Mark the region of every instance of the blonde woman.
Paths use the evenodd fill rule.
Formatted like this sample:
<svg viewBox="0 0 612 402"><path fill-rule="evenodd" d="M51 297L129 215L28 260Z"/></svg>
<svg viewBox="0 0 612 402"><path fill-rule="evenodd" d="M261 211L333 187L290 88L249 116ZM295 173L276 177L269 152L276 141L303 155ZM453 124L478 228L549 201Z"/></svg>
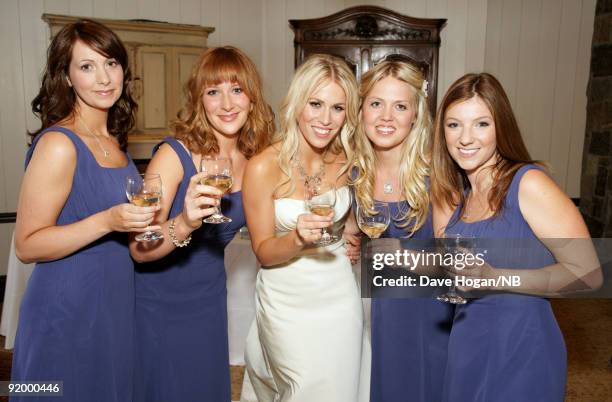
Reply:
<svg viewBox="0 0 612 402"><path fill-rule="evenodd" d="M364 209L373 210L374 201L389 202L392 222L382 237L398 238L433 239L433 231L428 187L431 120L427 105L426 82L421 72L414 65L397 61L387 61L379 64L362 77L360 89L361 100L360 121L355 139L356 144L355 167L352 172L357 204ZM446 351L453 311L449 305L430 298L409 298L395 290L372 296L372 369L371 400L378 402L394 402L411 401L434 402L440 400L446 361Z"/></svg>
<svg viewBox="0 0 612 402"><path fill-rule="evenodd" d="M297 70L281 109L281 128L272 145L248 162L243 183L243 196L246 217L254 251L262 266L256 285L256 319L247 340L246 358L248 373L259 402L288 402L307 401L352 402L368 399L367 391L359 395L362 346L363 314L358 287L342 240L327 246L317 246L324 228L336 234L341 234L351 206L347 175L350 160L349 145L357 120L358 97L355 79L343 61L331 56L317 55L311 57ZM337 200L334 211L327 216L319 216L308 212L304 201L305 183L320 180L335 182Z"/></svg>

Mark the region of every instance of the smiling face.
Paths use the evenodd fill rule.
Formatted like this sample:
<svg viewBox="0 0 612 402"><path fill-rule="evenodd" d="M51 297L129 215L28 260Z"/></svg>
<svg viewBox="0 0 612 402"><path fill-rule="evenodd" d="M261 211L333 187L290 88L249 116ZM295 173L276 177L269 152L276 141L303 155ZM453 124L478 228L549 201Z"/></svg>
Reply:
<svg viewBox="0 0 612 402"><path fill-rule="evenodd" d="M71 60L69 66L67 81L73 89L76 95L77 103L81 109L89 107L101 110L107 110L111 108L116 101L120 98L122 91L124 74L123 69L116 59L107 57L97 52L82 42L77 40L73 47Z"/></svg>
<svg viewBox="0 0 612 402"><path fill-rule="evenodd" d="M222 135L232 136L238 133L246 123L251 106L251 102L249 98L238 83L225 81L218 84L207 86L204 91L202 99L207 119L215 132Z"/></svg>
<svg viewBox="0 0 612 402"><path fill-rule="evenodd" d="M469 175L480 171L484 168L494 164L497 156L496 131L493 117L489 109L479 96L474 96L468 100L455 103L446 110L444 121L444 130L446 145L449 152L454 161Z"/></svg>
<svg viewBox="0 0 612 402"><path fill-rule="evenodd" d="M309 97L303 109L298 118L298 126L304 141L308 143L312 148L320 150L326 148L340 131L345 121L346 115L346 95L344 91L337 83L330 81L326 81L315 90Z"/></svg>
<svg viewBox="0 0 612 402"><path fill-rule="evenodd" d="M376 150L388 150L400 146L409 134L416 118L414 91L409 84L389 75L375 84L365 98L362 110L362 121L366 135Z"/></svg>

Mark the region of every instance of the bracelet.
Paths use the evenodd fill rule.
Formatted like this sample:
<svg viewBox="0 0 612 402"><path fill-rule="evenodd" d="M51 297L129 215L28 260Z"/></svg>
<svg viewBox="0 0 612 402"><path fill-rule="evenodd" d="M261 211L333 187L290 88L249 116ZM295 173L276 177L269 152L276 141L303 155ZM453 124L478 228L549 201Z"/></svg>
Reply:
<svg viewBox="0 0 612 402"><path fill-rule="evenodd" d="M176 221L177 220L173 219L170 225L168 230L170 238L172 242L177 248L181 248L187 246L190 242L192 238L191 234L186 238L184 240L180 241L177 239L175 231Z"/></svg>

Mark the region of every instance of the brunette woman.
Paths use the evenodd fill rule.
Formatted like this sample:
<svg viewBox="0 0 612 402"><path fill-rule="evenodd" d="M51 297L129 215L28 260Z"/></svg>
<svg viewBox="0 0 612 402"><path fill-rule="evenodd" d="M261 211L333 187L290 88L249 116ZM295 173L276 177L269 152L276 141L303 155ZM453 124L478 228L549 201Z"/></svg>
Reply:
<svg viewBox="0 0 612 402"><path fill-rule="evenodd" d="M517 292L513 294L489 294L457 307L449 343L448 359L443 401L498 402L563 402L566 377L566 351L564 341L548 300L540 296L555 295L597 287L601 282L601 271L584 222L576 207L548 175L542 165L532 160L525 146L507 96L499 82L488 73L465 75L452 84L441 102L434 129L432 194L434 203L434 228L439 237L474 238L475 249L486 254L486 264L470 266L459 274L487 280L510 275L520 278L521 286L514 288L507 286L489 290ZM573 240L560 243L559 238Z"/></svg>
<svg viewBox="0 0 612 402"><path fill-rule="evenodd" d="M126 50L117 36L105 26L88 20L82 20L64 27L52 40L40 92L32 103L33 111L41 118L42 126L36 133L26 158L26 170L22 185L16 224L16 252L21 261L37 263L22 301L12 371L12 381L63 381L63 401L127 402L132 400L134 279L133 264L129 254L127 232L143 232L152 222L157 207L140 207L128 204L126 197L126 176L137 174L136 168L124 150L127 133L133 125L135 104L129 93L130 74ZM35 401L38 397L11 397L12 401Z"/></svg>

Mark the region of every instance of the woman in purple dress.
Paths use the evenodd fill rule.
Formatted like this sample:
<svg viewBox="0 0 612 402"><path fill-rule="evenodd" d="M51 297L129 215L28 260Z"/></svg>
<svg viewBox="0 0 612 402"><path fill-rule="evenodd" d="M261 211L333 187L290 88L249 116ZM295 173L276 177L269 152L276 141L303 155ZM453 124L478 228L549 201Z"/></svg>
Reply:
<svg viewBox="0 0 612 402"><path fill-rule="evenodd" d="M161 225L164 239L154 242L131 242L131 253L138 262L156 261L138 266L136 278L136 344L135 402L175 401L188 402L211 401L230 402L230 381L228 347L226 274L224 264L224 249L245 222L242 204L242 178L247 160L267 145L274 131L273 114L262 95L260 79L253 62L239 49L227 46L206 50L196 64L186 87L187 102L174 124L176 136L166 138L156 149L147 171L160 174L164 185L160 213L156 219ZM207 173L198 173L201 161L206 155L231 159L233 184L228 194L219 201L222 192L213 187L199 184ZM202 219L214 213L219 205L223 214L233 220L222 224L203 223Z"/></svg>
<svg viewBox="0 0 612 402"><path fill-rule="evenodd" d="M140 207L128 204L126 196L126 176L137 173L136 167L124 151L127 133L133 125L135 104L130 95L128 85L131 79L126 50L117 36L104 25L84 20L65 26L54 38L49 48L47 64L39 94L32 103L34 113L40 117L43 126L36 132L28 153L18 209L15 235L17 256L24 262L37 263L22 301L12 369L12 381L63 381L63 401L132 402L134 276L132 260L129 255L127 232L143 232L152 222L157 207ZM38 397L11 397L12 401L37 401Z"/></svg>
<svg viewBox="0 0 612 402"><path fill-rule="evenodd" d="M411 64L397 61L385 61L371 69L361 78L361 118L356 135L356 166L353 171L356 200L361 208L372 208L374 201L388 202L390 208L391 224L381 237L392 238L433 239L433 231L429 198L429 150L431 134L431 119L427 104L427 83L421 72ZM371 400L377 402L440 401L446 362L446 352L452 319L453 307L425 295L419 298L389 289L372 294L372 349Z"/></svg>
<svg viewBox="0 0 612 402"><path fill-rule="evenodd" d="M596 287L601 283L601 272L589 239L589 233L580 214L571 201L538 164L531 159L523 141L508 99L499 82L491 74L467 74L452 84L441 103L435 124L432 165L432 196L434 203L434 231L441 237L475 238L475 249L484 253L484 246L493 245L485 254L485 264L475 265L461 271L461 275L486 279L512 275L521 279L522 287L513 289L508 287L487 290L519 292L524 294L488 294L457 307L449 342L448 357L443 400L450 402L563 402L566 377L566 351L563 339L548 300L540 296L555 295L570 290L584 290ZM556 242L559 238L576 240L561 248Z"/></svg>

